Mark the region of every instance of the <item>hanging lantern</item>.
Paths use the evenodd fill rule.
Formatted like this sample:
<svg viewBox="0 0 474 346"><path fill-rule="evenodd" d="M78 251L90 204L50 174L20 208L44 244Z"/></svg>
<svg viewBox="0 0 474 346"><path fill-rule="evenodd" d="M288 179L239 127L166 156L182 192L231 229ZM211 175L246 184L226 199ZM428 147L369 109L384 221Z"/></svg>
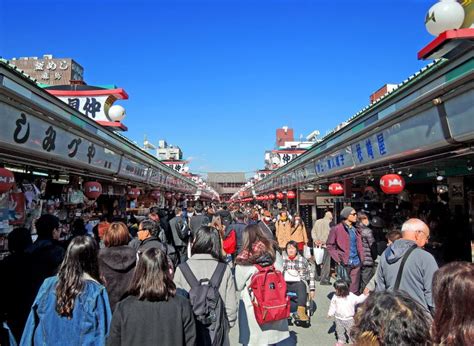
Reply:
<svg viewBox="0 0 474 346"><path fill-rule="evenodd" d="M268 201L269 200L269 196L268 195L264 195L262 198L263 201Z"/></svg>
<svg viewBox="0 0 474 346"><path fill-rule="evenodd" d="M139 188L129 188L128 192L128 196L132 199L137 199L141 192Z"/></svg>
<svg viewBox="0 0 474 346"><path fill-rule="evenodd" d="M339 183L333 183L329 185L328 189L330 194L333 195L337 196L338 195L342 195L344 192L343 186Z"/></svg>
<svg viewBox="0 0 474 346"><path fill-rule="evenodd" d="M173 194L170 192L166 192L165 194L165 198L166 200L170 200L172 198Z"/></svg>
<svg viewBox="0 0 474 346"><path fill-rule="evenodd" d="M398 194L404 190L405 184L404 178L397 174L388 174L383 176L382 176L380 180L380 186L382 190L385 194Z"/></svg>
<svg viewBox="0 0 474 346"><path fill-rule="evenodd" d="M295 199L296 197L296 195L294 191L291 190L287 192L287 198L290 199Z"/></svg>
<svg viewBox="0 0 474 346"><path fill-rule="evenodd" d="M282 200L284 197L283 193L279 192L276 194L276 198L279 200Z"/></svg>
<svg viewBox="0 0 474 346"><path fill-rule="evenodd" d="M90 182L85 182L83 187L85 196L90 199L96 200L102 193L102 186L99 182L93 181L88 181Z"/></svg>
<svg viewBox="0 0 474 346"><path fill-rule="evenodd" d="M161 191L159 190L153 190L150 195L153 198L157 200L160 199L161 195Z"/></svg>
<svg viewBox="0 0 474 346"><path fill-rule="evenodd" d="M14 186L15 180L13 173L9 170L4 168L0 168L0 193L4 193L8 191Z"/></svg>
<svg viewBox="0 0 474 346"><path fill-rule="evenodd" d="M273 193L268 195L269 200L274 200L276 197Z"/></svg>

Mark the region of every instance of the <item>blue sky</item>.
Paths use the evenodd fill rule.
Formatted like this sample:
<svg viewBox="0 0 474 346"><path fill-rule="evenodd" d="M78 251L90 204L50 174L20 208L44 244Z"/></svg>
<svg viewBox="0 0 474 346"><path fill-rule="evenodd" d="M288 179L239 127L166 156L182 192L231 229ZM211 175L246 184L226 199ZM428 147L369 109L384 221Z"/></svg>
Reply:
<svg viewBox="0 0 474 346"><path fill-rule="evenodd" d="M251 171L264 167L264 150L273 148L276 128L286 125L294 128L296 136L308 134L317 128L323 133L350 117L366 105L370 94L386 83L399 83L427 63L416 59L416 53L433 39L425 30L424 16L435 0L365 1L306 1L298 0L276 1L257 0L185 1L66 1L14 1L0 0L0 56L7 58L25 56L40 56L49 53L57 57L71 57L84 67L86 80L89 85L114 84L125 89L131 97L122 103L128 114L124 122L129 127L128 137L142 144L144 134L153 142L163 139L182 148L186 157L191 159L191 169L196 172L219 171Z"/></svg>

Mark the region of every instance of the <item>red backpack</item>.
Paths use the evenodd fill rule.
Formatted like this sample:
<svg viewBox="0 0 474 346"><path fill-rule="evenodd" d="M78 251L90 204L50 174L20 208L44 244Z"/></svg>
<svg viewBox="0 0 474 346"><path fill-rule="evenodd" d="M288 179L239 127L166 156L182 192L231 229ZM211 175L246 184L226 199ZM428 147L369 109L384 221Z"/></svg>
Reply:
<svg viewBox="0 0 474 346"><path fill-rule="evenodd" d="M259 325L262 325L274 321L286 319L290 316L290 302L287 293L287 287L283 275L280 271L275 269L273 265L265 267L263 267L256 265L258 272L252 276L249 288L249 292L254 309L256 319Z"/></svg>

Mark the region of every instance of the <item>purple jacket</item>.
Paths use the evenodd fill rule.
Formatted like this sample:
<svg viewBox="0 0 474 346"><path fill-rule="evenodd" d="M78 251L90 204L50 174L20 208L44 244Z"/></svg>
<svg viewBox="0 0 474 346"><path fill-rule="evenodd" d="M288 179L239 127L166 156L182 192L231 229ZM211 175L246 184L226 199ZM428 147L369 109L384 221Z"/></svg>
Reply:
<svg viewBox="0 0 474 346"><path fill-rule="evenodd" d="M340 223L335 226L331 228L326 245L327 245L327 249L331 257L338 263L342 260L343 264L347 264L349 259L350 249L350 237L348 232L342 223ZM365 258L364 255L364 251L361 238L360 232L356 227L357 245L358 255L362 264Z"/></svg>

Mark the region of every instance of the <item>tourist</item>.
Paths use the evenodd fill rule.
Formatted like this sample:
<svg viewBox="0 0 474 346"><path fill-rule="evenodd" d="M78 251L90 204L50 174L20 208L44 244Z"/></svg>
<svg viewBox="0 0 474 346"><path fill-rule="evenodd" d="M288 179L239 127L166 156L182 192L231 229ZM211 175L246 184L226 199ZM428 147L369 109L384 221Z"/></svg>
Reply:
<svg viewBox="0 0 474 346"><path fill-rule="evenodd" d="M279 217L275 224L276 232L276 236L279 248L282 252L286 249L286 245L291 239L291 235L293 227L289 218L287 211L283 210L279 212Z"/></svg>
<svg viewBox="0 0 474 346"><path fill-rule="evenodd" d="M368 227L370 223L367 214L360 212L357 214L358 220L359 229L361 236L362 243L364 254L364 259L362 263L361 273L360 288L359 292L363 292L368 283L375 273L373 253L371 249L373 248L375 241L372 230Z"/></svg>
<svg viewBox="0 0 474 346"><path fill-rule="evenodd" d="M292 225L291 232L289 237L289 241L293 241L297 243L298 248L298 252L302 255L304 254L304 247L307 246L308 240L308 238L306 228L301 218L297 213L292 220Z"/></svg>
<svg viewBox="0 0 474 346"><path fill-rule="evenodd" d="M436 308L432 328L432 336L434 344L445 345L474 345L474 315L472 310L474 306L474 264L466 262L452 262L442 267L434 274L433 281L433 299Z"/></svg>
<svg viewBox="0 0 474 346"><path fill-rule="evenodd" d="M59 345L63 344L74 345L104 345L109 329L111 314L107 292L100 279L97 255L97 245L94 239L86 235L73 238L67 249L66 254L57 275L46 279L40 289L31 309L21 341L21 345Z"/></svg>
<svg viewBox="0 0 474 346"><path fill-rule="evenodd" d="M129 232L125 224L121 222L113 222L105 233L103 239L105 247L99 251L99 266L101 274L104 278L104 284L107 290L109 296L110 306L113 312L116 305L128 288L131 279L135 268L136 260L136 251L128 245L130 238Z"/></svg>
<svg viewBox="0 0 474 346"><path fill-rule="evenodd" d="M322 248L324 252L322 264L316 264L316 280L319 280L321 285L330 285L330 278L331 258L327 250L326 244L329 234L331 227L330 225L333 219L333 215L330 211L326 211L324 217L317 220L313 226L311 233L313 242L313 246L316 248Z"/></svg>
<svg viewBox="0 0 474 346"><path fill-rule="evenodd" d="M153 247L147 249L139 255L137 266L126 297L117 304L112 320L110 336L107 340L107 345L162 345L166 346L185 345L196 345L196 336L195 323L190 303L188 299L176 294L176 287L172 279L166 254L158 248Z"/></svg>
<svg viewBox="0 0 474 346"><path fill-rule="evenodd" d="M251 225L246 227L243 233L243 243L242 250L237 257L235 274L236 286L237 290L240 291L239 320L239 342L244 345L268 345L275 344L289 337L288 322L286 318L281 320L270 322L262 326L258 324L255 316L254 309L248 288L254 274L258 272L256 265L264 267L274 265L277 270L283 270L282 259L275 250L276 244L265 236L258 225Z"/></svg>

